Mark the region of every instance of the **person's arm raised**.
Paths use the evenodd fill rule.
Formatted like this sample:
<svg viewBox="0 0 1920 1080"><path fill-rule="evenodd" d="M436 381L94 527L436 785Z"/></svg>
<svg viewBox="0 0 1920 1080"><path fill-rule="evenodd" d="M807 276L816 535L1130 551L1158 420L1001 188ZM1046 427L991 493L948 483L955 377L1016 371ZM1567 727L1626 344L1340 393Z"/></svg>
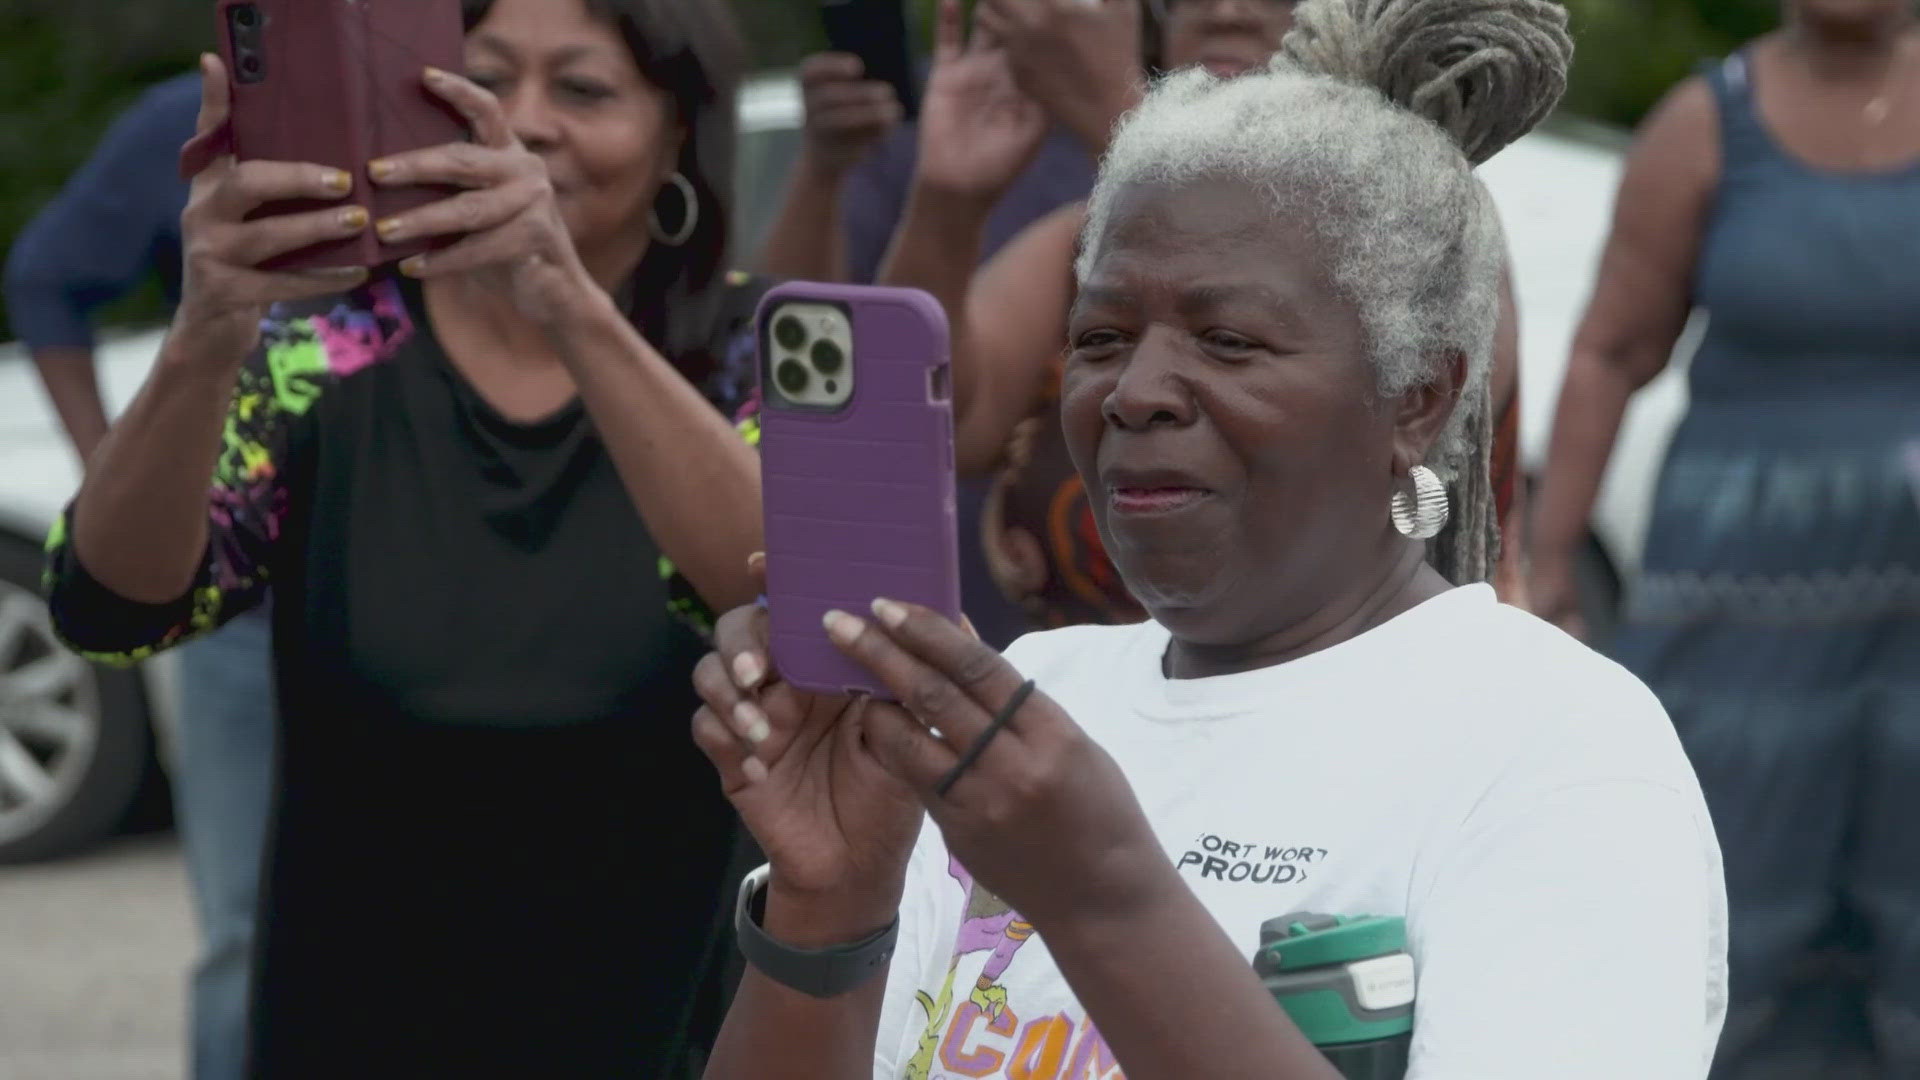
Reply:
<svg viewBox="0 0 1920 1080"><path fill-rule="evenodd" d="M845 281L848 271L841 194L846 178L900 118L902 108L889 84L865 78L860 58L842 53L821 53L805 59L799 73L805 115L802 150L785 187L779 209L762 246L758 262L760 271L774 277L829 282Z"/></svg>
<svg viewBox="0 0 1920 1080"><path fill-rule="evenodd" d="M1539 614L1575 632L1582 632L1572 566L1630 397L1664 369L1692 307L1691 277L1720 167L1716 108L1707 83L1696 77L1677 88L1647 122L1629 156L1595 290L1576 335L1558 403L1544 478L1533 520L1531 600Z"/></svg>
<svg viewBox="0 0 1920 1080"><path fill-rule="evenodd" d="M362 268L294 273L257 270L262 262L323 240L353 235L369 224L359 207L246 220L262 204L294 198L338 200L351 190L351 176L318 165L221 159L196 177L182 220L185 276L182 303L146 384L100 445L71 512L70 544L78 560L105 589L134 602L163 605L180 599L194 581L207 547L207 495L237 374L259 338L260 324L272 303L340 292L366 279ZM229 84L218 59L202 60L203 95L199 127L203 134L225 121Z"/></svg>
<svg viewBox="0 0 1920 1080"><path fill-rule="evenodd" d="M980 0L975 9L976 26L1007 52L1020 87L1035 98L1055 122L1073 134L1095 161L1104 155L1119 119L1138 105L1144 94L1143 49L1143 14L1139 0Z"/></svg>
<svg viewBox="0 0 1920 1080"><path fill-rule="evenodd" d="M977 270L956 255L956 244L971 241L977 251L978 227L941 196L916 190L881 279L886 284L914 285L931 293L948 309L952 335L956 467L963 476L979 475L999 466L1017 424L1032 414L1040 401L1050 368L1063 357L1067 318L1074 291L1072 261L1085 211L1080 203L1064 207L1028 227Z"/></svg>
<svg viewBox="0 0 1920 1080"><path fill-rule="evenodd" d="M723 788L772 865L762 928L773 940L793 948L811 949L860 941L894 920L901 904L907 867L923 817L917 802L876 760L870 735L875 715L897 710L883 703L806 694L779 680L770 663L766 611L753 606L728 612L715 625L714 652L699 662L693 679L704 704L692 722L693 739L715 764ZM840 996L822 999L793 990L749 966L726 1019L705 1075L710 1080L864 1080L873 1075L876 1036L887 973L875 971L868 982ZM764 558L750 560L747 573L756 590L764 580Z"/></svg>
<svg viewBox="0 0 1920 1080"><path fill-rule="evenodd" d="M430 70L423 75L426 87L463 113L475 133L475 141L413 151L374 163L378 182L391 185L448 184L467 190L382 224L388 241L429 236L458 236L450 246L402 261L399 269L418 278L465 277L497 292L540 329L566 365L634 505L662 552L714 610L725 609L755 596L743 569L748 554L761 548L759 461L729 421L642 336L581 262L554 199L552 184L540 159L519 143L497 98L464 77Z"/></svg>
<svg viewBox="0 0 1920 1080"><path fill-rule="evenodd" d="M1080 216L1079 207L1065 209L1031 227L983 269L975 270L985 225L992 208L1030 160L1045 131L1045 117L1015 84L1006 56L996 48L961 45L958 5L949 0L941 6L940 38L920 120L918 166L906 207L878 277L880 284L916 287L934 296L946 310L951 326L957 466L964 475L984 472L996 463L1020 414L1007 419L1008 401L1032 409L1049 356L1057 357L1064 346L1065 311L1071 294L1071 251Z"/></svg>
<svg viewBox="0 0 1920 1080"><path fill-rule="evenodd" d="M932 611L881 599L874 602L872 620L844 616L827 628L835 643L914 711L878 710L866 719L866 738L881 765L918 797L939 829L946 847L980 884L1033 925L1064 978L1128 1076L1142 1080L1338 1080L1338 1072L1297 1029L1255 976L1251 964L1180 877L1115 760L1054 701L994 651Z"/></svg>

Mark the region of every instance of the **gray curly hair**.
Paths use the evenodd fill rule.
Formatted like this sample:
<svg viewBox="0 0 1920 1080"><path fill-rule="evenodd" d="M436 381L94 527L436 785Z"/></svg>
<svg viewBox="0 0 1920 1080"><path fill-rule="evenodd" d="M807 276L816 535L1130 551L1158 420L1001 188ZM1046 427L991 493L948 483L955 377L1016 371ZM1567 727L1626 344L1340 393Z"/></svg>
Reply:
<svg viewBox="0 0 1920 1080"><path fill-rule="evenodd" d="M1222 81L1201 70L1186 70L1163 79L1115 132L1090 200L1076 274L1083 281L1097 261L1118 190L1132 183L1177 183L1222 176L1248 182L1269 195L1277 212L1305 215L1330 252L1334 280L1358 308L1382 397L1394 397L1435 378L1452 357L1465 356L1468 380L1428 463L1453 489L1455 514L1428 556L1455 583L1484 580L1498 558L1499 534L1488 472L1491 450L1488 386L1506 247L1495 206L1472 169L1526 133L1554 108L1565 88L1573 50L1564 8L1547 0L1302 0L1292 30L1266 71Z"/></svg>

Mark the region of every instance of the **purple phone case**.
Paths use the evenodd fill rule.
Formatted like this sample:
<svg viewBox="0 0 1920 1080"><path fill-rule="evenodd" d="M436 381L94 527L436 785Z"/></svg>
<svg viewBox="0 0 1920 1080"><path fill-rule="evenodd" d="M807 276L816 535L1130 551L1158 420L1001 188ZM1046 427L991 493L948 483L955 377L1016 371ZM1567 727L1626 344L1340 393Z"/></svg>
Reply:
<svg viewBox="0 0 1920 1080"><path fill-rule="evenodd" d="M951 405L946 392L950 337L946 315L935 299L919 290L793 282L771 289L762 300L756 318L761 394L761 452L772 660L787 683L816 692L864 691L883 698L893 697L866 670L846 659L825 635L821 617L834 608L867 618L872 600L880 596L926 606L956 620L960 617ZM766 376L768 317L785 302L833 303L849 313L855 385L846 406L832 413L782 407Z"/></svg>

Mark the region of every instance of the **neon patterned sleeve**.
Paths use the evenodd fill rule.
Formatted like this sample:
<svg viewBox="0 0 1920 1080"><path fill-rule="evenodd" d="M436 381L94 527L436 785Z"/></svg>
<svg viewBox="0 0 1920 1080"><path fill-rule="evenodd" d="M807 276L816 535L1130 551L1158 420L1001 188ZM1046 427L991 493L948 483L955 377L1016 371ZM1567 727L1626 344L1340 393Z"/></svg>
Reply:
<svg viewBox="0 0 1920 1080"><path fill-rule="evenodd" d="M190 589L176 601L150 605L123 598L94 579L75 557L71 542L72 504L67 507L49 533L44 583L56 631L71 649L92 660L119 665L134 663L211 631L258 604L267 593L291 496L287 481L313 407L327 387L389 355L412 331L405 305L392 283L380 283L331 300L276 307L263 323L261 343L240 371L221 436L221 449L207 499L209 545Z"/></svg>

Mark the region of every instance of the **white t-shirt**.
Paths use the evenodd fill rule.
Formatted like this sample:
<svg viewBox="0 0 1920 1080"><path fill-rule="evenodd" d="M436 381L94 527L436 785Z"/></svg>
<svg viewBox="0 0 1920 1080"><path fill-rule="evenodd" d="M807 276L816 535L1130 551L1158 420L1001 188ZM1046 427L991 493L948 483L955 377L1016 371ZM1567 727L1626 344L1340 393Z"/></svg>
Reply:
<svg viewBox="0 0 1920 1080"><path fill-rule="evenodd" d="M1160 673L1169 633L1157 625L1071 628L1023 637L1006 654L1118 761L1177 871L1252 961L1262 922L1286 913L1405 916L1418 983L1411 1080L1697 1080L1706 1074L1725 1011L1726 919L1720 851L1696 779L1661 706L1636 679L1557 630L1474 586L1453 590L1351 641L1269 669L1205 679L1169 680ZM1031 927L987 894L969 903L969 882L929 823L913 855L877 1041L875 1080L1004 1077L1019 1080L1115 1080L1123 1074ZM1072 837L1032 836L1031 843L1070 844Z"/></svg>

